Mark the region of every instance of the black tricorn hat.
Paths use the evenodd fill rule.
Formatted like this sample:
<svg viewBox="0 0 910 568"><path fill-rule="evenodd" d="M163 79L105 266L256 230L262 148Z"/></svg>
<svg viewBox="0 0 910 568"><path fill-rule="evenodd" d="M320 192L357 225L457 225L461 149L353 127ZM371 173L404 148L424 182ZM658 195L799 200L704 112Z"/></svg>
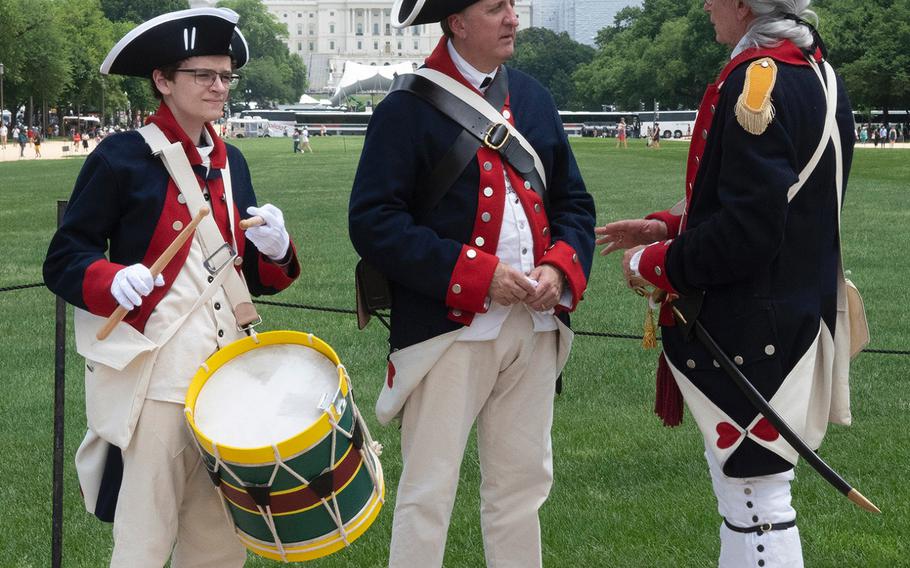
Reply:
<svg viewBox="0 0 910 568"><path fill-rule="evenodd" d="M395 0L392 10L392 25L397 28L428 23L439 22L451 15L461 11L480 0Z"/></svg>
<svg viewBox="0 0 910 568"><path fill-rule="evenodd" d="M153 70L195 56L218 55L228 55L234 60L235 68L240 68L249 61L248 43L236 26L240 16L232 10L220 8L197 8L166 13L149 20L130 31L111 49L101 66L100 73L145 77L151 77Z"/></svg>

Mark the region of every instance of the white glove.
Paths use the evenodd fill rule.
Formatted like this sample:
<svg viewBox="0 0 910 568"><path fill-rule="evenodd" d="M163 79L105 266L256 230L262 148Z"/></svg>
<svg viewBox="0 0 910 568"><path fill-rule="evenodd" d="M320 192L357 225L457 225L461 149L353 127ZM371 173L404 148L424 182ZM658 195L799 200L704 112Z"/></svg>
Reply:
<svg viewBox="0 0 910 568"><path fill-rule="evenodd" d="M260 216L264 221L263 225L252 227L246 230L246 235L259 251L274 261L282 260L287 253L290 243L289 235L285 228L282 211L271 204L265 204L261 207L249 206L246 211L252 216Z"/></svg>
<svg viewBox="0 0 910 568"><path fill-rule="evenodd" d="M122 269L116 273L111 285L111 292L121 307L129 311L142 304L142 297L149 295L155 287L164 286L163 276L159 274L154 280L150 271L146 266L137 263Z"/></svg>

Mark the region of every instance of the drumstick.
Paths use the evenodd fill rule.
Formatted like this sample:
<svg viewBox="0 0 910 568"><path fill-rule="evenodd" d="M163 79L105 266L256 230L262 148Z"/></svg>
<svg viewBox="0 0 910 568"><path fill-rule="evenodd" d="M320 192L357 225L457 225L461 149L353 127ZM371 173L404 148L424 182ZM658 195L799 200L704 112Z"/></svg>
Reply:
<svg viewBox="0 0 910 568"><path fill-rule="evenodd" d="M265 224L265 220L260 216L257 215L240 221L239 225L242 230L247 230L247 229Z"/></svg>
<svg viewBox="0 0 910 568"><path fill-rule="evenodd" d="M174 240L162 253L156 260L149 269L154 280L163 270L193 233L198 225L205 216L209 214L210 210L207 206L202 206L192 220L178 235ZM126 308L118 305L116 309L108 318L104 326L97 332L96 337L99 341L107 338L113 330L116 325L125 317L128 312Z"/></svg>

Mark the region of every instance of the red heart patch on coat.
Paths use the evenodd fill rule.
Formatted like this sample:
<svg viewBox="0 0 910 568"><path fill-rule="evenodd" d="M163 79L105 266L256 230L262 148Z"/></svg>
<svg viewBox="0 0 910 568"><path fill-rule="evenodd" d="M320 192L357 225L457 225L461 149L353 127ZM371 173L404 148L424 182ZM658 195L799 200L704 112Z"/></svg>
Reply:
<svg viewBox="0 0 910 568"><path fill-rule="evenodd" d="M393 386L393 381L395 374L395 368L392 362L388 360L387 371L387 385L390 390Z"/></svg>
<svg viewBox="0 0 910 568"><path fill-rule="evenodd" d="M735 426L726 422L717 423L716 430L719 436L716 444L719 449L726 449L734 445L738 439L742 436L742 432Z"/></svg>
<svg viewBox="0 0 910 568"><path fill-rule="evenodd" d="M760 439L768 442L772 442L778 439L780 435L776 429L767 419L767 418L762 417L751 430L751 433Z"/></svg>

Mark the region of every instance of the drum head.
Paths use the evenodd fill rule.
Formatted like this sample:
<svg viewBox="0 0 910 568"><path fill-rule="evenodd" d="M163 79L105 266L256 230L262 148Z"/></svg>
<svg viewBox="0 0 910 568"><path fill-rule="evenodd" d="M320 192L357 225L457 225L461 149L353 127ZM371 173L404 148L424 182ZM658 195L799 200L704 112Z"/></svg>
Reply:
<svg viewBox="0 0 910 568"><path fill-rule="evenodd" d="M291 344L261 345L232 359L215 371L204 384L195 403L194 418L198 431L217 444L239 448L258 448L270 446L302 433L324 413L317 407L325 394L333 398L340 385L338 370L334 363L318 351L305 345Z"/></svg>

